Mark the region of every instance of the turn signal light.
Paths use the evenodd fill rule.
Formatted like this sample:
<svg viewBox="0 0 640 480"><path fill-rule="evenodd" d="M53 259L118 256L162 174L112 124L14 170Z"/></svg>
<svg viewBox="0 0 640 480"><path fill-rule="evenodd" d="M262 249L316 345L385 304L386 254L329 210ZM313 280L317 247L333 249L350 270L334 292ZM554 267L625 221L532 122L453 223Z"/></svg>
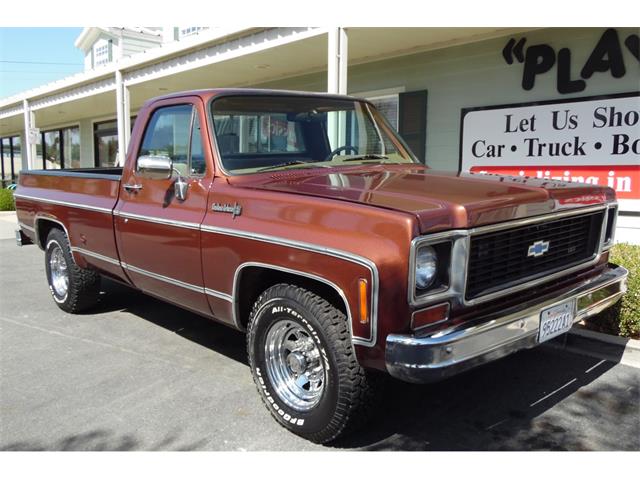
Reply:
<svg viewBox="0 0 640 480"><path fill-rule="evenodd" d="M411 327L413 331L444 321L448 319L450 306L448 302L440 304L418 311L414 312L412 316Z"/></svg>
<svg viewBox="0 0 640 480"><path fill-rule="evenodd" d="M369 320L368 303L367 280L361 278L358 282L359 296L359 320L361 324L367 324Z"/></svg>

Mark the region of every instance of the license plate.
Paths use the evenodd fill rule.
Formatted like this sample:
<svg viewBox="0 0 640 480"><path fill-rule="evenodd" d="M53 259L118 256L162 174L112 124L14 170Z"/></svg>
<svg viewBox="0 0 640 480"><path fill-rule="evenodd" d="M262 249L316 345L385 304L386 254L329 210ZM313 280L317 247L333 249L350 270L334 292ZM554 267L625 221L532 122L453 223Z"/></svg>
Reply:
<svg viewBox="0 0 640 480"><path fill-rule="evenodd" d="M541 343L567 332L572 327L575 309L575 300L569 301L541 311L540 318L540 324L538 338L538 342Z"/></svg>

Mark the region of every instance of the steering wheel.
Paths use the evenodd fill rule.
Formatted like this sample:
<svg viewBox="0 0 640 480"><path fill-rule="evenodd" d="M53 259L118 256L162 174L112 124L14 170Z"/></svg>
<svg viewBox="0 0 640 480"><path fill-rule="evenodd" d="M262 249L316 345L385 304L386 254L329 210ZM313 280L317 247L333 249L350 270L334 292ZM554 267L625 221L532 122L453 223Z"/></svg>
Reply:
<svg viewBox="0 0 640 480"><path fill-rule="evenodd" d="M353 146L345 145L332 150L330 153L325 159L325 161L329 161L330 160L336 155L340 152L344 150L346 152L345 153L350 150L351 151L355 154L357 155L358 153L358 149Z"/></svg>

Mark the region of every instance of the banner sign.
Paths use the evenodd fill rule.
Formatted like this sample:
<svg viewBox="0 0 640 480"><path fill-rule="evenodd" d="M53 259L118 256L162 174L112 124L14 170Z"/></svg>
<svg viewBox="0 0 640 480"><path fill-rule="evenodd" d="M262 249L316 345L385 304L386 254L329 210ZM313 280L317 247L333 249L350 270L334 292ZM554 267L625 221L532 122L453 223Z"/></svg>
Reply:
<svg viewBox="0 0 640 480"><path fill-rule="evenodd" d="M605 185L615 189L619 199L640 199L640 92L628 94L586 98L559 102L547 102L466 109L462 110L460 154L460 171L497 173Z"/></svg>

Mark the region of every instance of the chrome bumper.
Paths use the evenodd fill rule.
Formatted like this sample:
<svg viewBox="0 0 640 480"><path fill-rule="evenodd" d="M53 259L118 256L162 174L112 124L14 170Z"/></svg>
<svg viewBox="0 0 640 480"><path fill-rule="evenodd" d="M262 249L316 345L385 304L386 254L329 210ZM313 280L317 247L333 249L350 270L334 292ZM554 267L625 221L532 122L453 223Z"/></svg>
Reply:
<svg viewBox="0 0 640 480"><path fill-rule="evenodd" d="M464 325L422 337L410 335L391 334L387 336L385 357L387 369L392 376L402 380L414 383L427 383L443 379L474 367L497 359L519 350L537 345L538 332L541 310L574 299L576 303L576 315L573 323L596 314L617 302L626 291L627 269L609 263L608 268L599 276L592 278L563 294L520 310L510 310L470 326L468 322Z"/></svg>
<svg viewBox="0 0 640 480"><path fill-rule="evenodd" d="M30 238L23 233L21 229L16 229L15 231L15 235L16 243L19 247L32 244L32 242Z"/></svg>

